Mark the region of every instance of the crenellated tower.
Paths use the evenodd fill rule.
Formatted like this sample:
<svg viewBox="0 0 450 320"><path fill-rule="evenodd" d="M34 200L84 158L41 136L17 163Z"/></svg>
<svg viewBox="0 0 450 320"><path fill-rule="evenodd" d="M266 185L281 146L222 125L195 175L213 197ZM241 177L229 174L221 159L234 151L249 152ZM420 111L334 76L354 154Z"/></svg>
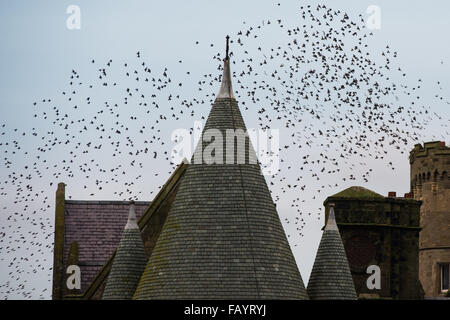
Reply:
<svg viewBox="0 0 450 320"><path fill-rule="evenodd" d="M450 170L450 148L446 146L445 142L435 141L416 145L410 153L410 173L411 189L414 199L423 201L420 212L420 224L422 228L419 240L419 276L427 298L444 294L449 287L450 241L450 178L448 174Z"/></svg>

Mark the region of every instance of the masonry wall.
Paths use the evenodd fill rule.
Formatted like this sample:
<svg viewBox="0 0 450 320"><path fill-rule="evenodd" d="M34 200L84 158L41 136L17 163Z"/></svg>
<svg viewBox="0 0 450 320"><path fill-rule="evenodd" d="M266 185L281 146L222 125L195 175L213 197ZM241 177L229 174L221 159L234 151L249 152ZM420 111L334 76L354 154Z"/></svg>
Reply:
<svg viewBox="0 0 450 320"><path fill-rule="evenodd" d="M418 299L422 298L418 272L419 229L420 202L412 199L397 198L365 199L329 198L325 201L326 215L328 215L328 203L334 203L336 219L346 251L356 290L359 298L412 299ZM368 288L366 282L369 276L366 271L369 265L378 265L381 270L381 288L373 290Z"/></svg>
<svg viewBox="0 0 450 320"><path fill-rule="evenodd" d="M411 174L411 191L415 199L424 201L421 210L420 222L423 229L420 234L419 273L421 282L427 297L430 297L442 295L440 288L440 263L450 263L450 178L448 174L450 170L450 148L445 146L444 142L430 142L423 145L417 144L410 154Z"/></svg>

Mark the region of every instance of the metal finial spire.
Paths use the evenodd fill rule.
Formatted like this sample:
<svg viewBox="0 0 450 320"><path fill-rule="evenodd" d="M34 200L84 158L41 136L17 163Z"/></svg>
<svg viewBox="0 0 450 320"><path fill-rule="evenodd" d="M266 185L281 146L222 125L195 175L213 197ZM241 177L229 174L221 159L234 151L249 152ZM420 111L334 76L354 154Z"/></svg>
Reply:
<svg viewBox="0 0 450 320"><path fill-rule="evenodd" d="M226 54L225 59L228 60L229 58L229 38L230 38L227 34L226 39Z"/></svg>
<svg viewBox="0 0 450 320"><path fill-rule="evenodd" d="M231 75L229 63L229 38L230 38L227 34L226 39L226 55L224 61L224 66L223 71L222 82L221 87L218 94L215 98L230 98L234 99L234 95L233 93L231 79Z"/></svg>

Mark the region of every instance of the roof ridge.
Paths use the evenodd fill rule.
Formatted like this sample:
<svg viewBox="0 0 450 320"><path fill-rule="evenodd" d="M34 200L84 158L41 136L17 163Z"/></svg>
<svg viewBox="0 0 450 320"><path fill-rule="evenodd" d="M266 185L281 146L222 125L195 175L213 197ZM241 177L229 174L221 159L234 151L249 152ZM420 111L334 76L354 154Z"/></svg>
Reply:
<svg viewBox="0 0 450 320"><path fill-rule="evenodd" d="M67 204L128 204L131 202L127 200L82 200L84 199L78 200L66 199L65 202ZM135 201L133 202L137 205L147 205L151 203L151 201Z"/></svg>

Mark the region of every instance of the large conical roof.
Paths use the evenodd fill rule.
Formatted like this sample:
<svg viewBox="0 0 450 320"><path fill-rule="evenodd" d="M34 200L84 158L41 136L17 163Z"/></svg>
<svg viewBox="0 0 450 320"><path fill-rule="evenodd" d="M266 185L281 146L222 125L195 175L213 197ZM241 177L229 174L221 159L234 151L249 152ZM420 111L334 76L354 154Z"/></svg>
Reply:
<svg viewBox="0 0 450 320"><path fill-rule="evenodd" d="M133 203L131 203L129 215L127 223L123 231L119 246L115 255L109 276L108 276L103 294L101 299L112 299L116 300L132 298L147 261L139 228L136 222L136 217Z"/></svg>
<svg viewBox="0 0 450 320"><path fill-rule="evenodd" d="M316 256L308 284L307 291L311 300L328 299L342 299L353 300L357 299L355 288L344 247L339 232L336 222L334 213L334 209L331 205L329 215Z"/></svg>
<svg viewBox="0 0 450 320"><path fill-rule="evenodd" d="M227 129L246 129L236 101L232 93L228 57L224 63L224 74L222 87L212 107L199 143L191 163L187 169L160 235L140 281L134 299L307 299L306 291L274 204L259 165L249 139L245 138L245 144L249 151L239 159L245 159L245 164L237 164L236 157L231 164L227 164L227 149L225 139ZM201 159L202 151L210 154L210 133L223 133L223 142L216 136L214 141L224 146L222 154L217 149L213 153L217 158L223 160L223 164L206 164L209 160ZM232 154L242 155L243 148L238 146Z"/></svg>

